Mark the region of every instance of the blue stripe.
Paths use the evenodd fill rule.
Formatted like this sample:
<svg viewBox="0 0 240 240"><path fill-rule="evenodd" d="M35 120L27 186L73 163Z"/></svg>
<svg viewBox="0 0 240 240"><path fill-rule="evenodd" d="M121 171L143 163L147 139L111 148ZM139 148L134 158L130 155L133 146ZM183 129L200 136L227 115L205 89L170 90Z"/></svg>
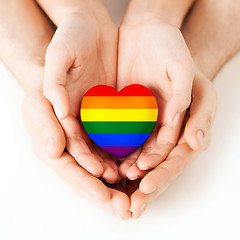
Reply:
<svg viewBox="0 0 240 240"><path fill-rule="evenodd" d="M140 146L146 141L150 134L89 134L90 137L97 145L102 146L137 146L135 147Z"/></svg>

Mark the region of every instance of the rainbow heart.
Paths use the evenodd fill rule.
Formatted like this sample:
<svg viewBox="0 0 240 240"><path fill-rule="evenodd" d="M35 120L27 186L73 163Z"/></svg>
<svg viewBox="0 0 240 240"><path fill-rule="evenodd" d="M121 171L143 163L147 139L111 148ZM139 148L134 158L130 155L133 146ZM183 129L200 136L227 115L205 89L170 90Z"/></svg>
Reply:
<svg viewBox="0 0 240 240"><path fill-rule="evenodd" d="M150 90L143 86L138 84L133 84L124 88L119 92L112 87L104 85L98 85L87 91L82 100L80 116L84 127L90 138L105 151L119 158L126 157L138 149L147 139L153 130L157 120L158 112L158 107L156 99Z"/></svg>

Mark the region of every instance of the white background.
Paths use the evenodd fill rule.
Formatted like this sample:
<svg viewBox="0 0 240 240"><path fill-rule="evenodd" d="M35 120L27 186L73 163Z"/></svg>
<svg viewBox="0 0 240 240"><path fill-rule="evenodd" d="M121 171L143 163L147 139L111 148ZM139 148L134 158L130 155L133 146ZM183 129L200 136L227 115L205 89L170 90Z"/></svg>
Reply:
<svg viewBox="0 0 240 240"><path fill-rule="evenodd" d="M213 130L212 143L209 149L200 155L196 160L187 170L164 194L149 207L139 220L122 221L109 213L75 194L65 182L44 163L34 157L29 140L21 119L20 109L24 94L14 79L4 66L0 64L0 137L1 154L0 167L0 240L7 240L39 240L109 239L195 239L228 239L235 240L240 239L240 155L240 60L240 53L223 68L216 78L214 83L219 94L219 109ZM119 21L122 11L126 6L127 1L120 0L116 1L109 0L109 5L112 11L115 21Z"/></svg>

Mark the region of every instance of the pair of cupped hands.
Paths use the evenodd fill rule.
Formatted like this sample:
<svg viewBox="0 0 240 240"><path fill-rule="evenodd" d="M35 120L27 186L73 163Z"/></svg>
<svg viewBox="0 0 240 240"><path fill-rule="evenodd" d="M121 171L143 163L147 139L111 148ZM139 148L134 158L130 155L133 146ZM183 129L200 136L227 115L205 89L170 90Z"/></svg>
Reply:
<svg viewBox="0 0 240 240"><path fill-rule="evenodd" d="M59 25L46 52L45 67L39 73L45 80L29 88L23 106L23 114L26 125L32 139L34 149L36 154L50 165L80 194L94 201L123 219L138 218L146 208L150 202L157 198L168 186L208 144L211 126L215 115L216 107L216 93L210 81L196 69L183 37L179 29L166 23L154 22L139 24L122 24L119 29L111 20L102 19L84 14L68 14ZM103 84L111 86L119 90L126 86L134 83L141 84L149 88L153 93L158 101L159 111L158 121L151 135L142 147L125 159L118 159L106 153L92 142L81 125L79 113L81 101L87 90L96 85ZM128 179L122 184L122 178Z"/></svg>

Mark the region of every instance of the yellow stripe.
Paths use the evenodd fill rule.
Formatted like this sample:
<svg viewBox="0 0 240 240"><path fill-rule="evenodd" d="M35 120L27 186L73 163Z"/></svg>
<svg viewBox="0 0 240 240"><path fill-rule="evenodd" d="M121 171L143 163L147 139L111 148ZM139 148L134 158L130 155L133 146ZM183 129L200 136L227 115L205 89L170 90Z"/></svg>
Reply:
<svg viewBox="0 0 240 240"><path fill-rule="evenodd" d="M81 120L84 121L156 121L157 119L158 113L158 109L81 109Z"/></svg>

